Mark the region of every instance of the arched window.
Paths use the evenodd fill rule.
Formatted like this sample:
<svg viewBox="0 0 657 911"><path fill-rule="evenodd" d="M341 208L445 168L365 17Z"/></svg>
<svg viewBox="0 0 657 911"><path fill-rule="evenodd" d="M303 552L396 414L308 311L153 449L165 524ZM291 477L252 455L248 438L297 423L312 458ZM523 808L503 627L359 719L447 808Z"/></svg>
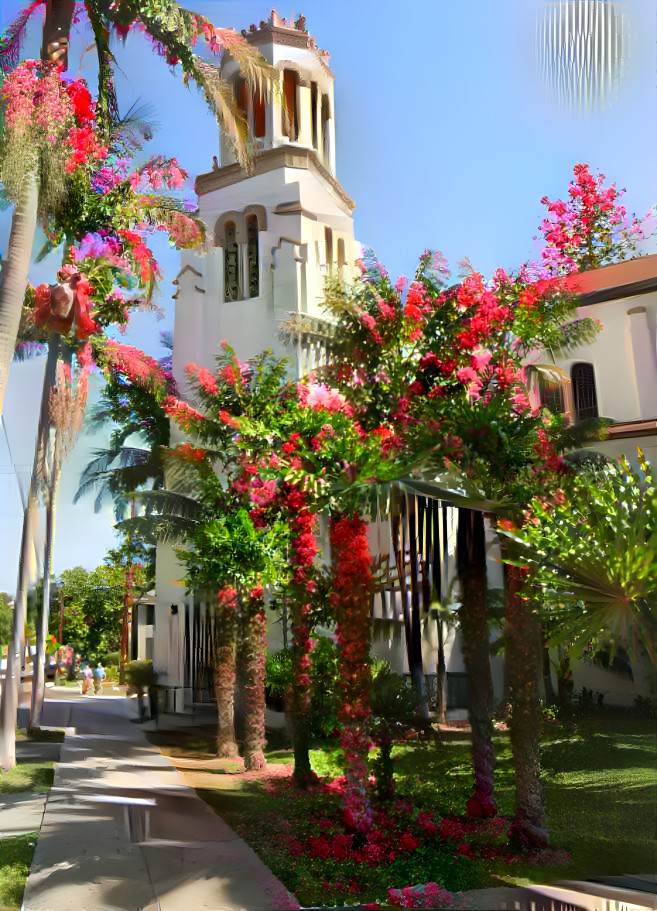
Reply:
<svg viewBox="0 0 657 911"><path fill-rule="evenodd" d="M256 90L254 102L254 110L253 119L254 117L253 131L256 138L264 138L266 130L265 99L261 90Z"/></svg>
<svg viewBox="0 0 657 911"><path fill-rule="evenodd" d="M286 69L283 73L282 133L292 141L296 141L298 137L299 124L298 121L297 96L298 75L295 71Z"/></svg>
<svg viewBox="0 0 657 911"><path fill-rule="evenodd" d="M236 238L236 229L235 222L226 222L224 229L225 233L224 254L224 297L225 301L236 301L241 299L239 250Z"/></svg>
<svg viewBox="0 0 657 911"><path fill-rule="evenodd" d="M598 417L598 406L593 365L586 363L576 363L571 370L571 377L576 419L578 421Z"/></svg>
<svg viewBox="0 0 657 911"><path fill-rule="evenodd" d="M337 247L337 255L338 277L341 281L344 280L343 270L346 263L345 242L344 238L338 238Z"/></svg>
<svg viewBox="0 0 657 911"><path fill-rule="evenodd" d="M318 150L318 124L317 120L318 106L318 88L316 82L311 82L311 118L312 140L312 145L315 150Z"/></svg>
<svg viewBox="0 0 657 911"><path fill-rule="evenodd" d="M256 215L251 215L247 217L247 233L248 293L249 297L259 297L259 256L258 233L258 220Z"/></svg>
<svg viewBox="0 0 657 911"><path fill-rule="evenodd" d="M327 273L331 274L333 263L333 235L331 227L325 227L325 245L326 259Z"/></svg>
<svg viewBox="0 0 657 911"><path fill-rule="evenodd" d="M265 102L264 97L261 91L257 89L254 94L243 79L239 79L235 84L235 95L238 107L243 115L248 126L249 134L258 138L264 138L266 127L265 114Z"/></svg>
<svg viewBox="0 0 657 911"><path fill-rule="evenodd" d="M330 112L329 101L327 97L323 95L321 107L321 125L322 147L323 157L325 165L329 166L331 161L330 146L331 140L329 122L331 117Z"/></svg>

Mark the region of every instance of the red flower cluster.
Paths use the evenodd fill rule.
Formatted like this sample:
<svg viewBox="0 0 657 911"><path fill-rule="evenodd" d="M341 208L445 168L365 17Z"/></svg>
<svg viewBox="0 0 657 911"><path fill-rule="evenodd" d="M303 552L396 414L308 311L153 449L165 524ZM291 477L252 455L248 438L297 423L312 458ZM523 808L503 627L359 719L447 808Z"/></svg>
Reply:
<svg viewBox="0 0 657 911"><path fill-rule="evenodd" d="M186 365L186 375L191 379L196 373L199 386L209 395L215 395L219 392L216 380L211 371L204 367L200 367L195 364L191 363Z"/></svg>
<svg viewBox="0 0 657 911"><path fill-rule="evenodd" d="M71 156L65 166L67 172L72 173L81 165L85 164L91 159L101 160L106 158L108 154L108 148L99 143L93 126L88 125L71 129L64 144L72 148Z"/></svg>
<svg viewBox="0 0 657 911"><path fill-rule="evenodd" d="M290 531L292 552L290 562L294 568L293 583L290 590L293 599L292 608L292 627L293 647L292 651L293 695L297 711L305 716L310 706L310 692L311 678L307 672L310 666L310 656L315 644L310 635L308 620L311 608L309 596L315 589L315 583L308 575L318 551L314 530L317 519L316 514L308 511L304 493L291 485L286 485L284 489L284 504L288 511L288 523ZM300 434L292 434L298 439ZM295 440L291 445L297 445Z"/></svg>
<svg viewBox="0 0 657 911"><path fill-rule="evenodd" d="M434 882L430 882L420 886L408 886L401 889L388 889L388 900L391 905L404 908L424 908L433 909L453 907L453 895Z"/></svg>
<svg viewBox="0 0 657 911"><path fill-rule="evenodd" d="M205 420L205 417L198 411L174 396L170 395L163 400L162 406L165 413L171 417L187 432L191 432L196 429L197 425Z"/></svg>
<svg viewBox="0 0 657 911"><path fill-rule="evenodd" d="M372 824L372 813L365 787L368 778L367 762L370 740L362 722L371 714L369 703L369 624L372 576L367 528L358 515L351 518L343 518L331 524L331 542L334 570L332 602L336 609L338 618L337 636L340 650L341 686L343 699L339 712L339 719L343 725L340 744L345 753L347 786L343 799L343 821L347 828L366 832Z"/></svg>
<svg viewBox="0 0 657 911"><path fill-rule="evenodd" d="M134 231L122 229L117 231L118 235L124 238L128 245L132 256L139 267L141 279L144 284L148 284L161 276L161 271L158 264L149 248L144 244L141 235Z"/></svg>
<svg viewBox="0 0 657 911"><path fill-rule="evenodd" d="M105 347L105 352L108 368L115 372L124 376L132 383L137 383L153 389L167 389L169 378L157 361L132 346L122 344L110 338Z"/></svg>

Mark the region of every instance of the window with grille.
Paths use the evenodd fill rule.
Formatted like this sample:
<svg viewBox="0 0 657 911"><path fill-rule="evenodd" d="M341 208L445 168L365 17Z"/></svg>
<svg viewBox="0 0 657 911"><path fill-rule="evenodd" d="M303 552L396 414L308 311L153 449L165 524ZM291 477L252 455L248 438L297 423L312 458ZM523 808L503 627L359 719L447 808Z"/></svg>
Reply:
<svg viewBox="0 0 657 911"><path fill-rule="evenodd" d="M586 363L578 363L573 366L571 372L572 387L576 419L578 421L598 417L598 406L593 365Z"/></svg>
<svg viewBox="0 0 657 911"><path fill-rule="evenodd" d="M258 234L258 223L257 216L252 215L247 218L247 244L248 266L248 291L249 297L257 297L259 294L259 257Z"/></svg>
<svg viewBox="0 0 657 911"><path fill-rule="evenodd" d="M241 299L240 264L239 249L236 240L236 228L234 222L227 222L225 226L224 267L224 292L226 301L236 301Z"/></svg>

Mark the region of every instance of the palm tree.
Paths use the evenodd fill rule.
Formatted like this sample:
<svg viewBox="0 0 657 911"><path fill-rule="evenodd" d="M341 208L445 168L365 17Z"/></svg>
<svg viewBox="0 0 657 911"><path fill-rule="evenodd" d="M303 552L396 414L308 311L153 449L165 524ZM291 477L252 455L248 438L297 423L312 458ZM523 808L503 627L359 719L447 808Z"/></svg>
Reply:
<svg viewBox="0 0 657 911"><path fill-rule="evenodd" d="M78 366L77 375L70 381L64 369L64 364L59 361L57 383L49 389L49 426L54 429L54 440L51 445L50 464L47 469L45 548L43 566L43 595L36 639L36 660L34 664L30 722L30 727L37 727L40 721L45 685L45 646L49 624L50 589L52 570L56 512L63 462L74 446L83 420L87 396L87 370ZM65 350L64 354L70 370L70 352ZM55 359L57 349L55 339L50 345L55 347Z"/></svg>
<svg viewBox="0 0 657 911"><path fill-rule="evenodd" d="M226 134L233 139L238 159L245 167L249 160L246 121L237 104L231 86L222 79L219 68L199 58L192 52L191 41L201 32L204 24L209 27L216 41L230 47L230 55L238 60L243 76L252 88L263 90L269 83L272 70L257 52L234 33L214 30L204 18L191 13L172 0L159 0L145 8L143 3L133 0L115 4L107 0L84 5L93 31L99 62L99 82L98 103L100 127L109 135L111 122L117 118L111 66L112 57L108 42L108 26L126 30L139 20L148 34L166 49L169 61L181 61L186 77L193 79L201 89L207 102ZM39 201L45 150L35 156L32 164L25 173L15 196L11 232L0 274L0 409L1 413L10 365L17 338L38 214L44 210L44 200ZM68 65L68 49L74 0L48 0L43 31L42 60ZM34 4L12 23L0 40L0 65L6 69L17 62L20 43L31 12L38 4Z"/></svg>
<svg viewBox="0 0 657 911"><path fill-rule="evenodd" d="M0 704L0 768L6 770L14 767L16 763L15 748L15 731L21 675L21 658L27 606L31 559L38 522L39 484L43 474L42 467L45 461L50 426L49 417L50 391L56 380L57 355L49 353L43 385L40 416L31 481L26 505L21 544L17 589L12 624L12 636L8 652L7 663Z"/></svg>
<svg viewBox="0 0 657 911"><path fill-rule="evenodd" d="M86 8L94 34L99 63L99 91L98 106L102 116L100 125L108 137L118 116L113 87L107 25L129 27L139 18L150 35L166 48L171 60L182 60L187 75L196 81L223 128L233 139L239 160L247 164L246 124L229 87L220 77L218 68L197 58L190 49L192 35L198 34L206 20L184 10L175 2L162 0L155 9L152 4L147 14L140 3L123 3L119 11L109 2L87 4ZM36 156L21 182L14 200L15 207L10 238L0 274L0 412L2 407L10 363L18 333L37 218L40 209L45 212L49 195L55 202L57 194L50 193L40 198L41 173L49 171L42 154ZM15 662L22 634L23 601L26 596L24 573L21 569L23 581L19 586L14 617L16 629L12 638L12 652L14 656L8 664L1 709L3 733L0 743L0 761L5 768L15 765L15 748L13 741L18 694ZM73 9L72 0L48 0L43 34L42 60L67 65L69 36ZM246 81L263 90L270 75L270 69L253 49L233 36L230 53L238 60ZM20 40L34 5L19 16L0 41L0 61L5 69L17 62ZM23 538L21 566L26 566L37 510L36 474L30 489ZM48 431L48 417L43 401L36 458L43 453ZM218 34L209 26L216 39Z"/></svg>

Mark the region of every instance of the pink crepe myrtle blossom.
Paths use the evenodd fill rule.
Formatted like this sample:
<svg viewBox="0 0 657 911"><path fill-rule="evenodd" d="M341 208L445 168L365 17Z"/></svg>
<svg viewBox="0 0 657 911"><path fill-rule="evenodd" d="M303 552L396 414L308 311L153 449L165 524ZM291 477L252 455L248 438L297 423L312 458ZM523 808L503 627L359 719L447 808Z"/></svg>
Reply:
<svg viewBox="0 0 657 911"><path fill-rule="evenodd" d="M336 390L324 384L308 384L298 383L297 388L300 406L317 411L340 412L349 415L353 415L353 410L346 400L345 396Z"/></svg>

